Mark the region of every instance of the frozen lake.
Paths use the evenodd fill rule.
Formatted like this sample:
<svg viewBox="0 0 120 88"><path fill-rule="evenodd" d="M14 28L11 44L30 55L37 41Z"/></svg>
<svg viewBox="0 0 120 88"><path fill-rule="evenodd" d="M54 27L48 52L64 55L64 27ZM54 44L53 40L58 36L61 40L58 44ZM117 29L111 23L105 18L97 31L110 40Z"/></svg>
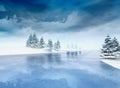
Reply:
<svg viewBox="0 0 120 88"><path fill-rule="evenodd" d="M120 70L113 68L110 66L106 64L105 64L98 59L90 58L85 57L77 55L72 56L68 56L64 54L42 54L40 55L33 55L13 56L1 56L0 59L0 88L120 88Z"/></svg>

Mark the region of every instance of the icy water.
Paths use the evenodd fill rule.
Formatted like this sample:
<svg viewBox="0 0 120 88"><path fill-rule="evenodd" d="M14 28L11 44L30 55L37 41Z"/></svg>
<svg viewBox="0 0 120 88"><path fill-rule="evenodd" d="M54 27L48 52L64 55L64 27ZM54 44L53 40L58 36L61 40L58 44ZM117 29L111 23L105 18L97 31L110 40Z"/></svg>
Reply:
<svg viewBox="0 0 120 88"><path fill-rule="evenodd" d="M40 55L34 55L14 56L1 56L0 59L0 88L120 88L120 70L113 68L110 66L101 62L100 61L99 59L91 58L85 58L81 56L77 55L73 56L68 56L64 54L44 54Z"/></svg>

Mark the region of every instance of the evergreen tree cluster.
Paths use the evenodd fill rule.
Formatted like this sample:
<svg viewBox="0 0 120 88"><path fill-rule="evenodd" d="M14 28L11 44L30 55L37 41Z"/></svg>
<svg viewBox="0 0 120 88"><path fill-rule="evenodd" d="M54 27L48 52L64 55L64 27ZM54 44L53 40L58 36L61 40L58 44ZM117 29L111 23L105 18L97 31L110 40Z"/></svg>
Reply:
<svg viewBox="0 0 120 88"><path fill-rule="evenodd" d="M40 48L40 49L44 48L48 48L49 50L53 50L53 49L57 51L61 48L60 41L58 41L54 43L53 44L52 40L48 40L48 43L45 43L44 39L42 36L39 41L39 39L38 39L35 33L33 34L34 35L30 34L28 39L26 43L26 46L32 48Z"/></svg>
<svg viewBox="0 0 120 88"><path fill-rule="evenodd" d="M118 40L116 40L118 39L114 37L113 39L108 35L105 39L105 41L102 47L102 53L107 53L105 54L110 55L116 52L120 52L120 45Z"/></svg>

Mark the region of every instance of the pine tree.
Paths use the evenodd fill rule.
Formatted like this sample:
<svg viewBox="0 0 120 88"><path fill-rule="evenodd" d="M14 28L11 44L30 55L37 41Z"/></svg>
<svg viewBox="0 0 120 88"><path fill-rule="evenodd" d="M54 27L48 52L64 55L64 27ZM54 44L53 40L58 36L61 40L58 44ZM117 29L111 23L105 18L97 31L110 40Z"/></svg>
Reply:
<svg viewBox="0 0 120 88"><path fill-rule="evenodd" d="M110 36L108 35L105 40L102 50L102 53L106 53L107 55L111 55L113 52L113 46L112 41Z"/></svg>
<svg viewBox="0 0 120 88"><path fill-rule="evenodd" d="M26 43L27 48L28 47L32 47L31 46L33 42L32 41L32 36L33 38L32 34L30 34L28 39Z"/></svg>
<svg viewBox="0 0 120 88"><path fill-rule="evenodd" d="M58 51L61 47L60 44L60 42L58 40L54 45L54 49Z"/></svg>
<svg viewBox="0 0 120 88"><path fill-rule="evenodd" d="M37 37L35 33L34 32L32 39L32 48L38 48L38 42L39 42Z"/></svg>
<svg viewBox="0 0 120 88"><path fill-rule="evenodd" d="M40 39L39 48L45 48L45 43L43 38Z"/></svg>
<svg viewBox="0 0 120 88"><path fill-rule="evenodd" d="M120 46L118 41L114 36L114 39L112 41L113 52L115 52L119 51Z"/></svg>
<svg viewBox="0 0 120 88"><path fill-rule="evenodd" d="M47 46L49 49L50 50L54 49L53 48L53 44L52 40L48 40L48 42Z"/></svg>
<svg viewBox="0 0 120 88"><path fill-rule="evenodd" d="M60 49L61 48L60 41L57 41L57 49Z"/></svg>

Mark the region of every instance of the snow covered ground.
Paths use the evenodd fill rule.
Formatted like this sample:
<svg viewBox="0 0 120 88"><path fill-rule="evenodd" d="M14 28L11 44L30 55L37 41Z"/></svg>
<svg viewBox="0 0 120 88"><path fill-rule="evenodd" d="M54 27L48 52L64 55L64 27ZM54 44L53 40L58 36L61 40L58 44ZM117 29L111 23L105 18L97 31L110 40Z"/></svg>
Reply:
<svg viewBox="0 0 120 88"><path fill-rule="evenodd" d="M0 48L0 56L7 55L21 55L32 54L36 54L47 53L51 53L48 49L41 49L29 48L24 45L16 45L12 44L9 44L5 45L1 45ZM56 52L56 51L52 51L52 53L57 53Z"/></svg>
<svg viewBox="0 0 120 88"><path fill-rule="evenodd" d="M118 52L114 53L114 54L109 56L101 55L100 54L101 61L109 65L110 65L115 68L120 69L120 52Z"/></svg>
<svg viewBox="0 0 120 88"><path fill-rule="evenodd" d="M120 60L116 59L118 60L112 59L101 59L101 61L109 65L110 65L115 68L120 69Z"/></svg>
<svg viewBox="0 0 120 88"><path fill-rule="evenodd" d="M43 49L29 48L25 46L25 42L20 43L22 42L20 41L16 43L12 42L8 42L4 43L6 42L0 44L0 56L7 55L20 55L33 54L49 53L58 53L65 52L71 50L69 51L73 51L77 50L78 51L77 49L73 50L75 49L69 49L69 50L63 47L58 51L52 50L52 52L51 52L46 48Z"/></svg>
<svg viewBox="0 0 120 88"><path fill-rule="evenodd" d="M29 54L36 54L43 53L47 53L48 51L44 49L35 49L24 47L14 48L8 47L10 48L3 48L5 49L0 48L1 50L0 51L0 55L16 55Z"/></svg>

